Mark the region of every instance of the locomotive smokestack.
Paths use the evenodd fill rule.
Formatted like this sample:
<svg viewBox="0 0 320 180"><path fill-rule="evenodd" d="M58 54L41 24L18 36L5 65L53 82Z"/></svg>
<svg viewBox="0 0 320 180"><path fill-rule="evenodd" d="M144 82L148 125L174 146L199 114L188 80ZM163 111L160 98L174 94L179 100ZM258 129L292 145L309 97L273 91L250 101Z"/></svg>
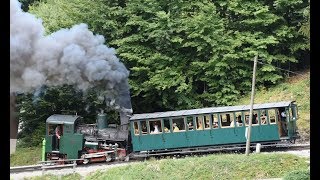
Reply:
<svg viewBox="0 0 320 180"><path fill-rule="evenodd" d="M107 116L102 109L101 111L97 116L97 128L99 129L103 129L108 127Z"/></svg>

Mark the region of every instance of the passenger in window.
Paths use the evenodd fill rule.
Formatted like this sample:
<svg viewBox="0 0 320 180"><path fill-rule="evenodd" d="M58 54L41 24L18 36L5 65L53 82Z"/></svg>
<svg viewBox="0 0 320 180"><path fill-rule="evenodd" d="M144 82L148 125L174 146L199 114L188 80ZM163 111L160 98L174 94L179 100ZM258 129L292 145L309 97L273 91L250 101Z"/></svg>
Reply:
<svg viewBox="0 0 320 180"><path fill-rule="evenodd" d="M208 121L210 121L208 116L206 116L205 119L205 128L209 128L210 126L210 122Z"/></svg>
<svg viewBox="0 0 320 180"><path fill-rule="evenodd" d="M135 134L139 134L139 129L137 128L135 128Z"/></svg>
<svg viewBox="0 0 320 180"><path fill-rule="evenodd" d="M158 124L156 123L154 123L154 133L159 133L160 132L159 129Z"/></svg>
<svg viewBox="0 0 320 180"><path fill-rule="evenodd" d="M252 124L257 124L258 122L258 115L256 114L253 115Z"/></svg>
<svg viewBox="0 0 320 180"><path fill-rule="evenodd" d="M157 123L155 121L154 125L154 129L153 133L159 133L159 129Z"/></svg>
<svg viewBox="0 0 320 180"><path fill-rule="evenodd" d="M242 123L241 116L242 115L238 115L237 120L238 123Z"/></svg>
<svg viewBox="0 0 320 180"><path fill-rule="evenodd" d="M246 115L245 118L245 123L248 124L249 124L249 115Z"/></svg>
<svg viewBox="0 0 320 180"><path fill-rule="evenodd" d="M139 134L138 124L135 122L134 124L134 128L135 134Z"/></svg>
<svg viewBox="0 0 320 180"><path fill-rule="evenodd" d="M287 134L287 128L286 117L286 113L284 109L281 113L281 124L284 132L284 136L288 135Z"/></svg>
<svg viewBox="0 0 320 180"><path fill-rule="evenodd" d="M266 114L262 114L260 118L261 118L261 124L267 124L267 119Z"/></svg>
<svg viewBox="0 0 320 180"><path fill-rule="evenodd" d="M281 120L284 121L286 120L286 114L284 110L282 113L281 111Z"/></svg>
<svg viewBox="0 0 320 180"><path fill-rule="evenodd" d="M242 124L241 115L238 115L237 120L236 124L237 122L237 126L242 126Z"/></svg>
<svg viewBox="0 0 320 180"><path fill-rule="evenodd" d="M174 132L178 132L179 130L179 129L176 123L173 123L173 130Z"/></svg>
<svg viewBox="0 0 320 180"><path fill-rule="evenodd" d="M164 132L169 132L169 129L166 127L164 127Z"/></svg>
<svg viewBox="0 0 320 180"><path fill-rule="evenodd" d="M198 122L198 126L197 130L202 130L203 129L202 122L200 119Z"/></svg>
<svg viewBox="0 0 320 180"><path fill-rule="evenodd" d="M147 132L147 128L145 124L142 124L142 132L146 134Z"/></svg>
<svg viewBox="0 0 320 180"><path fill-rule="evenodd" d="M213 123L213 128L218 128L218 123L216 122Z"/></svg>
<svg viewBox="0 0 320 180"><path fill-rule="evenodd" d="M192 122L189 122L188 125L189 130L192 130L193 129Z"/></svg>
<svg viewBox="0 0 320 180"><path fill-rule="evenodd" d="M232 120L230 124L230 127L234 127L234 120Z"/></svg>
<svg viewBox="0 0 320 180"><path fill-rule="evenodd" d="M55 149L58 150L59 150L60 138L61 140L62 132L61 134L62 130L61 125L57 125L55 129L55 143L56 141L55 145Z"/></svg>

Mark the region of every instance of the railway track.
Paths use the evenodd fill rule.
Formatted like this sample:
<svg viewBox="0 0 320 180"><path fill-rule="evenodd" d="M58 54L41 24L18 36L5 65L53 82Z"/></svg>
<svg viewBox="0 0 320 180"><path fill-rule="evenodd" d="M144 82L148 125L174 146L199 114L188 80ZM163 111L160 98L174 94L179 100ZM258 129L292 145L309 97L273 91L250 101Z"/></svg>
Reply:
<svg viewBox="0 0 320 180"><path fill-rule="evenodd" d="M10 174L12 173L13 174L34 171L42 171L42 175L46 171L64 169L71 169L75 172L78 167L86 167L90 166L90 167L94 166L109 165L126 164L135 162L143 160L148 157L152 157L150 156L138 156L134 157L128 161L115 161L106 163L104 162L89 164L81 164L79 165L75 164L76 160L68 160L66 161L73 161L73 163L71 164L57 165L57 161L58 162L62 160L50 161L45 161L48 163L44 163L35 165L24 166L10 167ZM267 152L274 151L272 152L283 151L298 151L308 149L310 148L310 144L280 144L278 145L261 145L261 152ZM219 149L219 151L216 149L213 151L218 152L233 152L241 152L246 149L244 148L246 147L236 147L232 148L231 147L222 149L224 148ZM186 154L191 153L186 151L182 151L173 155L174 154L169 154L163 153L157 156L159 156L172 155L176 157L177 156ZM197 153L207 153L212 152L212 150L208 151L209 150L199 150L201 151L197 151ZM255 148L255 145L251 145L251 149ZM77 159L77 160L81 160L82 159Z"/></svg>
<svg viewBox="0 0 320 180"><path fill-rule="evenodd" d="M46 171L54 170L69 169L73 169L75 172L76 168L85 168L90 166L90 167L94 166L98 167L104 165L117 165L124 164L132 162L137 162L137 160L131 160L130 162L126 161L116 161L105 163L107 162L96 162L92 164L81 164L77 165L76 163L59 165L55 163L43 164L34 165L26 166L22 166L10 167L10 173L14 174L26 172L41 171L44 173Z"/></svg>
<svg viewBox="0 0 320 180"><path fill-rule="evenodd" d="M71 164L65 164L61 165L54 163L48 163L46 164L40 164L36 165L24 166L10 167L10 173L16 173L32 171L43 171L43 172L50 169L56 169L54 170L65 168L75 168L77 165L75 163Z"/></svg>

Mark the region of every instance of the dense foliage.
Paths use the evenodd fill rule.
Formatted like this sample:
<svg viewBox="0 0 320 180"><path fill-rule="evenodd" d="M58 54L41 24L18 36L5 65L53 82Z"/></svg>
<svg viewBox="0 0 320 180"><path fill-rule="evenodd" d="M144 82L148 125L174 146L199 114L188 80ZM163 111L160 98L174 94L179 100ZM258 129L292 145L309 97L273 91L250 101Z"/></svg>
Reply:
<svg viewBox="0 0 320 180"><path fill-rule="evenodd" d="M114 0L110 1L98 0L48 0L37 2L30 7L29 12L41 18L48 34L63 28L68 28L75 24L86 22L94 33L104 35L109 46L116 48L119 57L130 71L130 81L133 109L135 113L182 109L234 104L237 99L250 91L254 55L259 54L259 61L264 63L258 65L257 76L257 86L269 86L280 82L285 74L277 68L298 68L293 65L305 61L305 56L309 54L309 40L305 30L300 30L305 25L309 4L307 0L275 0L251 1L247 0L217 1L192 1L177 0L173 1L151 0ZM72 100L80 100L76 95ZM82 103L76 103L82 109ZM21 115L27 120L27 116ZM34 118L40 118L35 115Z"/></svg>

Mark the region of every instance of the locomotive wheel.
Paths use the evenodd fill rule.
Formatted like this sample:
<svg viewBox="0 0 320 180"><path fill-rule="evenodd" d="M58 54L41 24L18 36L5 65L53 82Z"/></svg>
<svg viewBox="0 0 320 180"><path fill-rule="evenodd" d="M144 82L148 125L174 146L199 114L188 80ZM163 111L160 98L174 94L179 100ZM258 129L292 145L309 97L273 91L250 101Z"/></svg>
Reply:
<svg viewBox="0 0 320 180"><path fill-rule="evenodd" d="M83 162L83 164L88 164L89 163L89 159L84 159Z"/></svg>
<svg viewBox="0 0 320 180"><path fill-rule="evenodd" d="M106 162L109 162L113 159L109 156L106 157Z"/></svg>
<svg viewBox="0 0 320 180"><path fill-rule="evenodd" d="M126 156L124 160L124 161L128 162L130 158L128 157L130 156Z"/></svg>

